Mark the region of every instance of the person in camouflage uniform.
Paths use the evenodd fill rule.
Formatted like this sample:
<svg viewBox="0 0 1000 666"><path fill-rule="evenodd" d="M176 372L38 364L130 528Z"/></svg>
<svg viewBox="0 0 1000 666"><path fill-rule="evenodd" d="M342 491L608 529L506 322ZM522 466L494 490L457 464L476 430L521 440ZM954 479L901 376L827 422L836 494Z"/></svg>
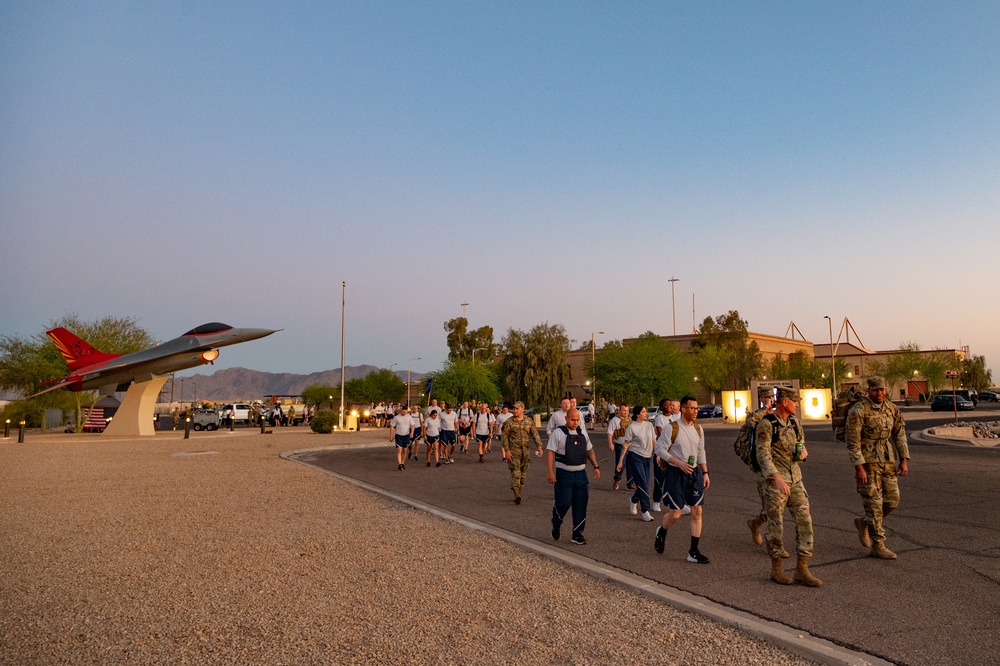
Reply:
<svg viewBox="0 0 1000 666"><path fill-rule="evenodd" d="M794 416L800 399L798 392L788 388L778 388L775 413L763 416L755 431L757 458L763 477L767 479L765 510L767 517L767 546L772 560L771 579L780 584L798 582L811 587L818 587L823 583L808 570L808 561L813 553L813 529L808 498L800 468L808 454L804 446L804 432ZM796 526L797 567L793 578L789 578L782 570L783 538L783 515L786 505L794 517ZM797 445L802 445L797 454Z"/></svg>
<svg viewBox="0 0 1000 666"><path fill-rule="evenodd" d="M541 455L543 445L533 421L524 416L524 403L519 401L514 404L513 416L504 423L501 435L502 457L507 463L511 473L511 488L514 494L515 504L520 504L522 500L521 493L525 480L527 471L531 461L530 452L530 441L534 440L539 455Z"/></svg>
<svg viewBox="0 0 1000 666"><path fill-rule="evenodd" d="M846 419L845 437L851 461L854 466L858 492L862 499L866 517L854 520L862 546L871 548L870 556L881 559L896 559L897 555L885 546L886 534L883 525L884 519L898 506L900 499L897 476L907 476L909 455L904 421L897 407L887 399L887 388L883 377L874 376L867 379L868 396L860 400L849 409Z"/></svg>
<svg viewBox="0 0 1000 666"><path fill-rule="evenodd" d="M755 544L760 545L764 542L759 528L767 523L766 504L767 478L759 472L754 471L755 482L761 503L761 509L758 515L748 519L747 523L750 529L752 538ZM764 406L747 415L748 426L755 428L766 415L773 413L775 400L774 389L770 387L759 387L758 392L758 402ZM788 553L783 550L783 557L788 557Z"/></svg>

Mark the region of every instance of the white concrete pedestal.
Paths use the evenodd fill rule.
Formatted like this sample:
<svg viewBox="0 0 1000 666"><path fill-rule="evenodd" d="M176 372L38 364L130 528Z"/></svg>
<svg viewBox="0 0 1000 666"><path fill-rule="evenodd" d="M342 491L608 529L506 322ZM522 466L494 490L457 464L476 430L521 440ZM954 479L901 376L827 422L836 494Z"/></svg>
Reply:
<svg viewBox="0 0 1000 666"><path fill-rule="evenodd" d="M155 432L153 420L154 416L154 410L159 392L169 377L163 377L142 382L138 382L130 386L122 403L103 434L120 437L153 436Z"/></svg>

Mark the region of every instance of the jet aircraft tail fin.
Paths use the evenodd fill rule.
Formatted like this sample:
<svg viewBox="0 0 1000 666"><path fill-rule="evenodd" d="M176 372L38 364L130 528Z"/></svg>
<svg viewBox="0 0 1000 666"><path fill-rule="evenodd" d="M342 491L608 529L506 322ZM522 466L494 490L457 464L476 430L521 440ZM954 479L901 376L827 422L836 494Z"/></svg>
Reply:
<svg viewBox="0 0 1000 666"><path fill-rule="evenodd" d="M46 333L66 361L68 367L71 372L84 368L103 361L109 361L121 355L101 352L65 328L60 327L51 330Z"/></svg>

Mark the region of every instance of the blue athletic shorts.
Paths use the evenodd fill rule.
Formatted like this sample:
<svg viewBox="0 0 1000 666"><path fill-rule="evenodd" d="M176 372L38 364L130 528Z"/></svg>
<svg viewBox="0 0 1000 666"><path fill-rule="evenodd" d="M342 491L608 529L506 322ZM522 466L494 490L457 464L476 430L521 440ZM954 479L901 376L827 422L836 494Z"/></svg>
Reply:
<svg viewBox="0 0 1000 666"><path fill-rule="evenodd" d="M395 446L402 448L408 448L411 443L409 435L405 435L395 434Z"/></svg>
<svg viewBox="0 0 1000 666"><path fill-rule="evenodd" d="M452 430L441 430L440 436L441 442L447 445L455 445L457 441L456 431Z"/></svg>
<svg viewBox="0 0 1000 666"><path fill-rule="evenodd" d="M484 435L476 434L476 440L483 443L486 443L490 441L490 435L488 434Z"/></svg>
<svg viewBox="0 0 1000 666"><path fill-rule="evenodd" d="M428 444L433 444L438 442L441 436L437 435L427 435L426 438L425 438Z"/></svg>
<svg viewBox="0 0 1000 666"><path fill-rule="evenodd" d="M663 501L674 510L681 510L684 505L693 506L701 506L704 502L704 479L702 470L696 466L692 474L688 475L673 465L668 465L664 484Z"/></svg>

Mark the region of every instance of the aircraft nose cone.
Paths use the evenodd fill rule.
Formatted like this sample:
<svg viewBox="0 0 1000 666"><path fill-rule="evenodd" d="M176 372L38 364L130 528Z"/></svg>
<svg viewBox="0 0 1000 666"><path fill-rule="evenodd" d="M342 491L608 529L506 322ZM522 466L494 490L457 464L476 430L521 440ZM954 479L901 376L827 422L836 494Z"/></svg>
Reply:
<svg viewBox="0 0 1000 666"><path fill-rule="evenodd" d="M274 333L281 329L271 330L273 329L255 328L242 328L238 329L238 337L243 341L253 340L265 337Z"/></svg>

